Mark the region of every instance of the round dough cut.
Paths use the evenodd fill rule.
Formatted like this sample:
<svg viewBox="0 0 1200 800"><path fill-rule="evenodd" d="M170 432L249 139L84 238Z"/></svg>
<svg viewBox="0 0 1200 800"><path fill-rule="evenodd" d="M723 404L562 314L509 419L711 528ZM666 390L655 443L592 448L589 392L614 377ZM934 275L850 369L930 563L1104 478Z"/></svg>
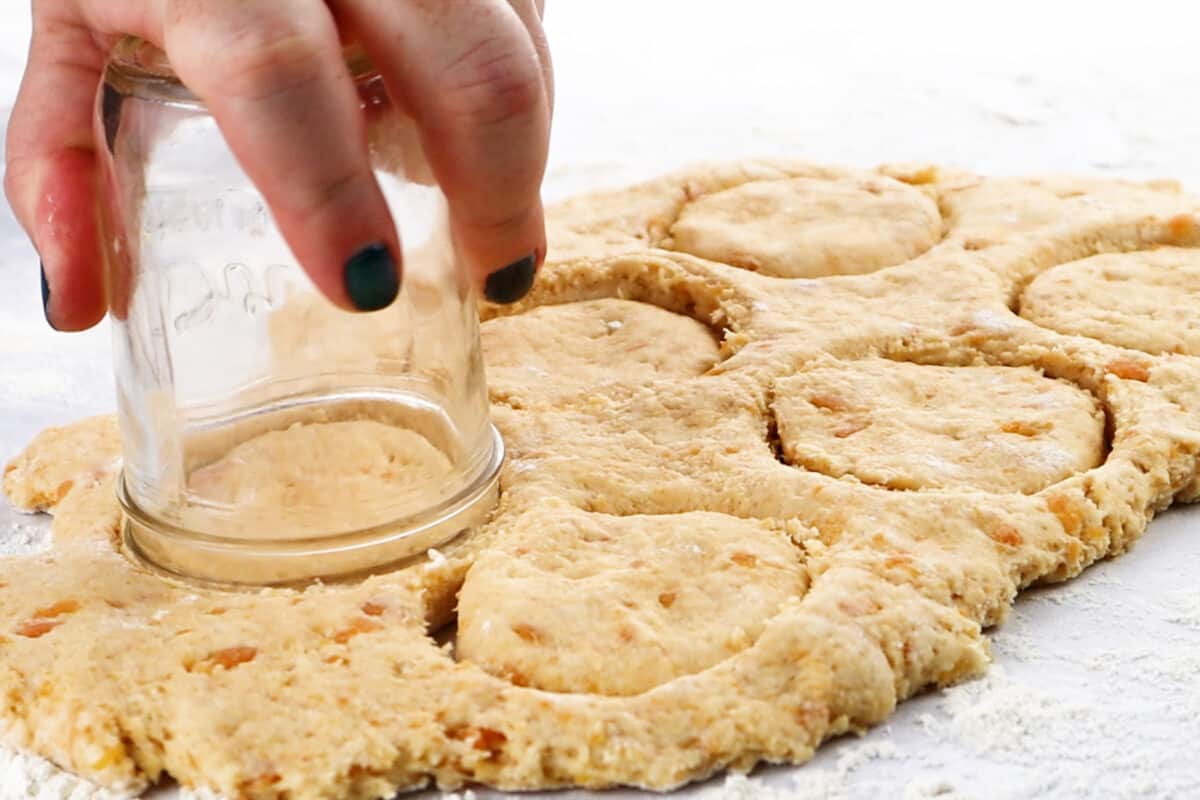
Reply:
<svg viewBox="0 0 1200 800"><path fill-rule="evenodd" d="M942 236L942 222L936 204L918 189L882 176L831 180L804 178L753 182L702 197L685 207L672 229L667 247L697 256L778 277L813 277L867 273L909 261L931 248Z"/></svg>
<svg viewBox="0 0 1200 800"><path fill-rule="evenodd" d="M640 693L680 676L696 673L748 647L785 602L804 595L808 581L796 548L785 532L764 522L708 513L623 517L595 514L554 503L528 512L473 564L459 597L458 657L519 684L552 691L628 695Z"/></svg>
<svg viewBox="0 0 1200 800"><path fill-rule="evenodd" d="M852 476L868 484L903 490L963 487L998 493L1031 493L1103 462L1105 418L1092 395L1064 381L1047 378L1032 368L928 366L877 359L845 363L825 363L778 382L774 407L782 455L790 464L836 477Z"/></svg>
<svg viewBox="0 0 1200 800"><path fill-rule="evenodd" d="M261 434L237 445L215 460L189 472L188 494L199 502L179 510L180 525L210 533L247 533L247 520L256 520L255 534L264 539L356 530L384 523L435 504L453 483L454 467L449 457L418 432L372 420L351 420L325 423L300 423ZM219 510L224 507L237 508L236 527Z"/></svg>
<svg viewBox="0 0 1200 800"><path fill-rule="evenodd" d="M704 373L720 359L719 344L711 329L696 320L646 303L607 298L534 308L520 315L491 319L481 326L482 345L489 379L507 378L513 380L595 384L619 379L637 382L662 376L696 376Z"/></svg>
<svg viewBox="0 0 1200 800"><path fill-rule="evenodd" d="M1156 213L1166 216L1179 213L1182 200L1178 186L1172 182L1141 183L1103 178L1072 176L1050 176L1041 178L996 178L968 181L941 194L940 204L952 236L961 240L970 250L978 250L1007 241L1017 240L1034 232L1081 221L1131 213L1141 214Z"/></svg>
<svg viewBox="0 0 1200 800"><path fill-rule="evenodd" d="M1164 248L1150 251L1099 255L1061 265L1042 274L1032 282L1023 296L1020 314L1031 321L1064 334L1079 335L1150 353L1173 353L1200 356L1200 252L1190 249Z"/></svg>

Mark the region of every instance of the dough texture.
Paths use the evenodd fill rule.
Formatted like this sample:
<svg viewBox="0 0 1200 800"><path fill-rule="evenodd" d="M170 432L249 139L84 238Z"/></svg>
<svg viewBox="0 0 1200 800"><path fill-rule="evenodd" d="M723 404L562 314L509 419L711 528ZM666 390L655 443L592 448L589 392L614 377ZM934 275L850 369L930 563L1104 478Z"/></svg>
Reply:
<svg viewBox="0 0 1200 800"><path fill-rule="evenodd" d="M469 583L459 598L458 653L512 682L553 691L632 695L713 665L749 646L786 603L803 595L808 581L795 546L788 534L759 522L697 512L678 517L597 515L566 507L531 511L518 533L480 557L480 579Z"/></svg>
<svg viewBox="0 0 1200 800"><path fill-rule="evenodd" d="M821 180L809 178L752 182L699 198L684 208L670 231L667 247L766 274L784 277L820 277L829 275L865 273L908 261L932 247L941 237L942 223L935 203L917 189L880 175L859 179Z"/></svg>
<svg viewBox="0 0 1200 800"><path fill-rule="evenodd" d="M1062 333L1098 339L1116 345L1155 354L1171 353L1200 356L1200 253L1175 247L1142 252L1098 255L1059 266L1038 276L1024 292L1021 304L1021 314L1029 320Z"/></svg>
<svg viewBox="0 0 1200 800"><path fill-rule="evenodd" d="M1031 493L1102 463L1104 418L1093 395L1066 382L1047 379L1031 368L920 365L873 359L846 364L819 365L777 382L775 410L782 453L789 463L837 477L852 475L865 483L893 489L916 489L961 486L987 491Z"/></svg>
<svg viewBox="0 0 1200 800"><path fill-rule="evenodd" d="M317 535L329 531L354 531L382 523L408 510L424 508L436 501L454 467L449 457L417 432L372 420L350 420L334 422L294 423L285 428L260 434L229 449L218 459L193 469L188 476L188 494L204 502L186 507L180 522L189 529L223 533L234 521L222 513L213 514L209 509L237 508L237 523L255 520L259 538L275 535ZM332 474L313 466L340 463L351 468Z"/></svg>
<svg viewBox="0 0 1200 800"><path fill-rule="evenodd" d="M545 388L557 385L583 389L615 380L626 382L673 376L691 377L703 374L719 360L719 341L706 324L645 303L610 298L535 308L524 314L496 319L483 327L481 334L491 386L516 389L532 383Z"/></svg>
<svg viewBox="0 0 1200 800"><path fill-rule="evenodd" d="M50 551L0 558L0 728L4 741L109 788L137 791L166 775L229 800L365 800L431 784L450 789L475 782L511 790L629 785L667 790L723 769L806 761L823 740L881 723L907 696L982 673L989 661L985 627L1001 623L1021 588L1070 578L1098 559L1122 553L1170 503L1200 499L1200 298L1195 291L1200 205L1174 186L1060 177L994 180L924 165L889 165L867 172L776 160L700 166L625 189L577 197L549 211L550 256L531 295L512 307L480 306L493 415L509 450L494 518L413 564L360 581L232 593L166 580L139 567L121 550L114 486L120 443L107 416L40 433L5 469L4 490L14 505L55 515ZM236 497L255 461L287 460L268 502L306 503L330 488L309 486L309 463L345 476L336 492L404 485L402 473L438 474L437 449L386 435L363 418L248 441L239 461L207 462L192 476L217 496ZM363 369L401 346L386 338L355 357Z"/></svg>

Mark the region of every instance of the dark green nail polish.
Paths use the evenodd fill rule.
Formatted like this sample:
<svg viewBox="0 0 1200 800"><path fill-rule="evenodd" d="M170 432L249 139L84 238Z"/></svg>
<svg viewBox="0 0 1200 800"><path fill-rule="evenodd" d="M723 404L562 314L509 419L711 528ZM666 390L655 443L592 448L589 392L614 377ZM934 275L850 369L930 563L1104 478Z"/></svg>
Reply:
<svg viewBox="0 0 1200 800"><path fill-rule="evenodd" d="M48 324L53 328L57 329L50 317L49 310L49 304L51 292L46 276L44 265L40 263L41 291L44 315Z"/></svg>
<svg viewBox="0 0 1200 800"><path fill-rule="evenodd" d="M492 302L504 304L514 303L524 297L533 285L536 268L536 254L532 254L488 275L485 284L485 296Z"/></svg>
<svg viewBox="0 0 1200 800"><path fill-rule="evenodd" d="M346 261L344 271L345 287L350 300L357 309L363 311L373 311L385 308L395 300L399 292L400 280L396 264L387 246L381 243L373 243L362 248Z"/></svg>
<svg viewBox="0 0 1200 800"><path fill-rule="evenodd" d="M101 120L104 132L106 145L110 153L114 152L115 140L120 120L120 114L123 97L105 81L101 91Z"/></svg>

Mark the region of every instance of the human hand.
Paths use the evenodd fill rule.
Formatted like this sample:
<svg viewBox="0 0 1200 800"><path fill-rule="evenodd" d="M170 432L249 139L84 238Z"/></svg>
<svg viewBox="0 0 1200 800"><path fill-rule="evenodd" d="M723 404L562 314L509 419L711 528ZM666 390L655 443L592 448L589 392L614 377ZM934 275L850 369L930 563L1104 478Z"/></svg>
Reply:
<svg viewBox="0 0 1200 800"><path fill-rule="evenodd" d="M7 133L5 192L42 260L43 301L49 323L60 330L82 330L98 322L108 309L96 219L96 161L92 147L93 104L109 48L125 33L162 47L183 83L206 103L236 157L265 198L285 239L318 288L338 306L370 310L389 304L398 286L400 240L368 160L365 125L354 85L343 59L341 38L358 40L380 72L389 91L416 120L432 169L447 196L454 236L472 273L494 302L514 302L527 292L546 246L539 190L547 153L553 92L550 58L541 24L542 0L169 0L33 0L34 29L28 63Z"/></svg>

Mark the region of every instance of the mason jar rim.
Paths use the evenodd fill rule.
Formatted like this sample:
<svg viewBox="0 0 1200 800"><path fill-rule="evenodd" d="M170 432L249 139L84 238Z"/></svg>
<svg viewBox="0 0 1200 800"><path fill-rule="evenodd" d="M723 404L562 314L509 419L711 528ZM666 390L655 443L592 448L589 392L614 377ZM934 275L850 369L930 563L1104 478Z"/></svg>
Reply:
<svg viewBox="0 0 1200 800"><path fill-rule="evenodd" d="M104 82L124 95L202 106L204 102L181 81L163 50L151 42L136 36L123 36L110 52L105 71ZM347 44L342 47L345 64L356 82L377 77L377 72L362 47L357 44Z"/></svg>

